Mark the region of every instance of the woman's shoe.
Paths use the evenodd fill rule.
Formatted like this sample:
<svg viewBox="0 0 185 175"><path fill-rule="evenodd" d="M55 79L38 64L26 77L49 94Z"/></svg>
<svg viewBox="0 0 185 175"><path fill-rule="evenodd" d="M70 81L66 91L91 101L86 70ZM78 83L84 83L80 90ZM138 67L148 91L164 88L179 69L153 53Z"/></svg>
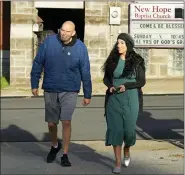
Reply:
<svg viewBox="0 0 185 175"><path fill-rule="evenodd" d="M130 155L128 156L124 156L123 161L123 165L126 167L128 167L130 163L131 160Z"/></svg>
<svg viewBox="0 0 185 175"><path fill-rule="evenodd" d="M124 152L123 165L126 167L128 167L130 163L131 159L130 156L130 149L129 148L131 147L124 147Z"/></svg>
<svg viewBox="0 0 185 175"><path fill-rule="evenodd" d="M121 172L121 167L115 167L112 172L115 174L120 174Z"/></svg>

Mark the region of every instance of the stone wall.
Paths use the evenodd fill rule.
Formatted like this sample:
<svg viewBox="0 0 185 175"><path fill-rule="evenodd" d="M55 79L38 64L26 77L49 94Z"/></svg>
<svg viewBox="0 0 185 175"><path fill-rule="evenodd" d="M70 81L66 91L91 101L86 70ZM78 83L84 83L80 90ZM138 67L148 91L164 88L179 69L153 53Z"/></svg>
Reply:
<svg viewBox="0 0 185 175"><path fill-rule="evenodd" d="M162 50L156 49L151 49L150 51L149 64L149 68L147 73L148 77L153 77L157 78L166 76L167 75L167 71L168 67L167 68L168 62L168 58L169 56L168 49L160 49Z"/></svg>
<svg viewBox="0 0 185 175"><path fill-rule="evenodd" d="M178 51L183 54L183 50L179 49L149 49L148 51L147 66L147 78L151 78L149 79L156 78L162 78L160 79L167 78L172 78L179 77L177 78L183 77L183 57L176 58L174 58L178 56L177 53ZM176 63L174 62L178 62L180 63L179 68L175 65ZM181 60L178 60L179 59Z"/></svg>
<svg viewBox="0 0 185 175"><path fill-rule="evenodd" d="M128 2L110 1L95 2L91 1L85 1L85 28L84 41L88 49L91 63L91 72L93 83L93 92L97 93L96 89L98 89L102 92L105 92L106 87L102 86L102 78L103 74L101 68L114 44L119 32L128 32ZM32 31L32 25L37 22L37 10L33 6L34 2L24 1L11 1L11 37L10 68L11 68L10 77L11 85L17 84L30 86L30 73L33 59L35 55L37 38L35 34ZM147 70L146 74L147 78L147 83L144 89L144 93L168 93L183 92L183 70L177 70L178 68L173 64L176 64L174 60L177 51L172 49L146 49L147 57L145 58L146 62ZM121 25L109 25L109 6L117 6L121 7ZM168 86L173 86L174 84L178 84L178 90L175 88L168 90ZM178 61L183 69L183 62ZM158 90L164 87L165 90ZM165 84L165 86L161 86Z"/></svg>
<svg viewBox="0 0 185 175"><path fill-rule="evenodd" d="M105 60L111 49L117 36L119 31L126 32L128 32L128 24L127 3L123 2L117 2L119 3L112 2L108 2L104 1L100 2L92 2L85 1L85 36L84 41L86 45L88 48L90 58L91 66L92 77L94 80L97 79L101 79L102 76L101 67L105 61ZM109 23L109 7L112 6L116 5L116 4L121 7L121 17L122 15L121 25L117 26L110 26Z"/></svg>
<svg viewBox="0 0 185 175"><path fill-rule="evenodd" d="M12 1L11 4L11 23L10 44L11 42L10 51L10 81L11 85L19 84L20 85L28 85L29 87L30 79L30 72L32 64L33 57L34 45L33 41L34 33L33 34L32 29L33 23L35 23L36 22L37 12L35 8L33 8L33 3L35 2L29 1Z"/></svg>
<svg viewBox="0 0 185 175"><path fill-rule="evenodd" d="M100 69L108 55L112 47L115 42L119 32L128 32L128 2L115 1L113 2L92 2L85 1L85 43L88 47L91 65L91 69L92 77L94 84L102 84L102 73ZM147 70L146 74L147 80L147 85L143 88L145 93L168 93L183 92L183 55L179 61L178 58L175 58L177 50L173 49L146 49L145 52L147 53L145 58ZM121 25L109 25L109 6L116 6L121 7ZM173 89L168 91L166 87L174 85L174 81L178 86L178 90ZM175 60L179 63L181 67L180 69L175 66ZM164 90L158 90L164 87Z"/></svg>

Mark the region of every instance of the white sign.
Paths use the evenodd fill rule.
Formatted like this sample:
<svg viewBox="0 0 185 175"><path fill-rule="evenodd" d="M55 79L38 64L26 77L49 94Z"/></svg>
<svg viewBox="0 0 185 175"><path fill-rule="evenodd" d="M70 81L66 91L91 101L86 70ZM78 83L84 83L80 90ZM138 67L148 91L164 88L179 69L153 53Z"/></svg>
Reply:
<svg viewBox="0 0 185 175"><path fill-rule="evenodd" d="M184 7L184 5L182 4L140 4L136 3L138 4L131 4L130 7L130 18L133 19L141 19L139 20L146 19L151 19L168 20L174 20L172 19L178 20L182 20L182 18L175 18L175 11L178 9L183 9Z"/></svg>
<svg viewBox="0 0 185 175"><path fill-rule="evenodd" d="M184 22L182 18L176 18L174 17L179 17L179 13L177 16L175 8L178 8L182 10L182 8L183 4L131 4L130 25L130 33L134 39L135 41L135 46L138 47L151 47L158 48L156 47L171 48L184 48Z"/></svg>
<svg viewBox="0 0 185 175"><path fill-rule="evenodd" d="M120 24L121 18L121 8L119 7L110 7L110 20L109 24Z"/></svg>
<svg viewBox="0 0 185 175"><path fill-rule="evenodd" d="M130 33L131 33L135 41L135 45L138 47L149 47L147 46L154 47L158 46L163 47L172 47L176 48L183 47L184 39L183 30L184 26L184 22L180 21L164 21L160 22L156 21L133 21L132 24Z"/></svg>
<svg viewBox="0 0 185 175"><path fill-rule="evenodd" d="M82 1L46 1L40 0L42 1L36 0L34 3L34 7L37 8L58 8L65 9L63 8L76 9L83 9L84 7L84 2Z"/></svg>

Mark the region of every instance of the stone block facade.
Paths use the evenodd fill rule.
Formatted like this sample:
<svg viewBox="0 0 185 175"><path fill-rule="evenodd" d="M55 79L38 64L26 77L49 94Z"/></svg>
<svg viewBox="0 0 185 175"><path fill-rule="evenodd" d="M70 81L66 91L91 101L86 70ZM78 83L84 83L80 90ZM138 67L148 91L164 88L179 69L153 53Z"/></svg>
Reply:
<svg viewBox="0 0 185 175"><path fill-rule="evenodd" d="M11 20L10 47L10 84L13 85L25 85L29 86L30 82L30 74L32 63L33 57L34 45L33 40L34 34L32 30L33 23L35 23L37 19L37 12L35 8L33 8L33 3L35 2L23 1L12 1L11 4Z"/></svg>
<svg viewBox="0 0 185 175"><path fill-rule="evenodd" d="M86 1L85 4L85 36L84 41L88 49L90 58L91 66L92 78L96 80L97 79L102 79L102 73L101 68L111 49L116 39L118 32L118 31L127 32L128 32L128 25L125 24L128 22L127 5L127 3L123 2L103 2L90 2ZM119 5L121 8L121 17L122 15L121 25L117 26L110 26L109 23L109 6Z"/></svg>
<svg viewBox="0 0 185 175"><path fill-rule="evenodd" d="M101 77L102 75L100 71L98 73L97 71L101 66L104 62L116 40L116 38L119 32L128 32L128 5L130 5L126 2L116 1L118 2L85 2L85 19L86 23L85 28L85 43L88 47L89 53L91 60L92 69L92 73L94 77L100 76ZM147 78L161 78L170 76L172 75L168 74L170 68L168 63L173 60L174 55L172 54L173 50L167 49L147 49L147 56L146 60L147 68ZM109 7L116 6L121 7L121 25L109 25ZM179 76L183 76L182 70Z"/></svg>
<svg viewBox="0 0 185 175"><path fill-rule="evenodd" d="M119 32L128 32L128 9L128 2L115 1L105 2L92 2L85 1L85 43L87 46L89 51L91 66L92 77L95 82L100 82L102 79L102 73L100 69L111 50L115 42ZM162 83L164 82L166 83L164 89L169 86L171 86L174 82L178 83L179 87L182 90L177 90L177 93L182 92L183 86L183 60L184 56L183 55L184 51L181 49L149 49L135 48L145 59L145 63L147 68L146 75L147 79L147 83L144 89L144 93L159 93L163 92L163 90L159 91L160 87L163 88ZM121 25L109 25L109 7L116 6L121 7ZM178 59L176 52L180 52L182 54ZM175 62L179 63L180 68L177 67ZM172 89L172 93L174 93L176 89ZM169 91L164 90L165 91L170 94L170 89Z"/></svg>
<svg viewBox="0 0 185 175"><path fill-rule="evenodd" d="M84 2L85 14L85 25L84 42L88 48L91 66L91 72L93 83L95 83L92 88L96 88L96 82L102 83L102 79L103 75L101 68L114 44L119 33L120 32L128 32L128 2L116 1L104 1L100 2L86 1ZM32 25L37 22L37 10L35 9L32 1L11 1L11 43L10 55L11 61L10 65L11 71L11 84L25 84L29 85L30 77L30 73L33 59L35 55L37 37L32 30ZM155 84L160 87L160 84L164 82L163 80L168 80L165 87L166 87L178 79L178 83L182 90L183 82L183 50L177 49L148 49L136 48L136 52L137 51L145 58L147 70L146 74L147 80L146 91L157 93L155 89ZM121 25L109 25L109 7L116 6L121 7ZM176 55L180 55L178 59Z"/></svg>

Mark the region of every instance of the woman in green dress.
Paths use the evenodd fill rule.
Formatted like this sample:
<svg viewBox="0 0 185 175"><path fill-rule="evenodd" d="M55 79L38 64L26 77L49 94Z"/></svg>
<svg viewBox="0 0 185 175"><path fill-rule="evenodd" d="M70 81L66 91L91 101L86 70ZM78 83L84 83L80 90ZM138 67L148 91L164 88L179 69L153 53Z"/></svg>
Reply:
<svg viewBox="0 0 185 175"><path fill-rule="evenodd" d="M134 41L130 34L122 33L117 37L117 41L113 49L105 62L103 67L104 75L104 84L108 87L106 95L105 112L106 119L107 125L106 137L105 146L113 146L113 148L116 160L116 165L114 169L113 168L113 173L121 173L121 158L122 146L124 142L124 147L123 151L124 155L123 162L125 166L128 166L130 162L130 147L134 145L136 141L136 136L135 129L138 116L139 112L139 103L140 101L139 94L142 94L141 87L145 86L145 68L144 59L138 54L133 50L134 46Z"/></svg>

